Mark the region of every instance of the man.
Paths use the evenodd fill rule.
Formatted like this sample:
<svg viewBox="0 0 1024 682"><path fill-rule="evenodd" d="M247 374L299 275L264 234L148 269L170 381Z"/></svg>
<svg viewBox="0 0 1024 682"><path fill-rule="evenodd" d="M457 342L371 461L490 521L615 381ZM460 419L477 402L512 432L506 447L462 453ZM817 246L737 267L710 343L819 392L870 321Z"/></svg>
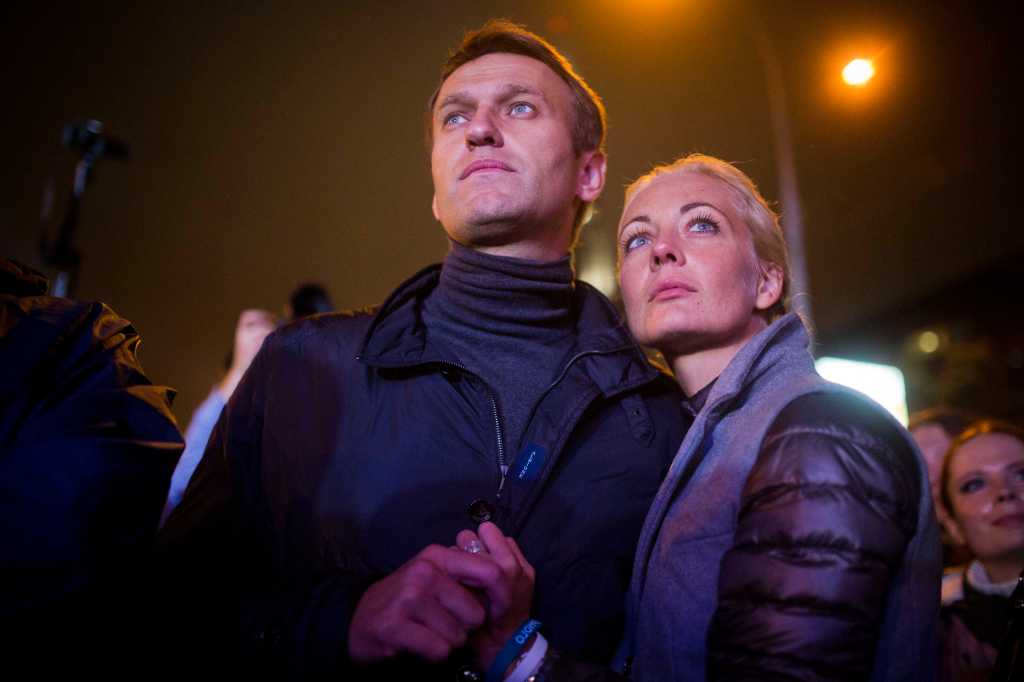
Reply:
<svg viewBox="0 0 1024 682"><path fill-rule="evenodd" d="M452 679L452 669L469 660L463 646L469 637L490 637L492 653L519 624L497 607L489 561L451 548L457 532L489 519L516 542L539 575L532 613L562 650L584 660L608 661L621 633L625 596L640 524L683 433L674 384L649 365L607 300L571 274L570 249L605 181L604 116L601 101L552 46L518 26L493 21L467 37L445 65L430 107L434 212L453 243L444 265L429 267L399 287L375 313L324 315L287 326L268 337L228 406L183 502L169 520L162 539L164 565L191 592L180 603L201 603L187 627L216 629L210 605L238 598L241 619L241 655L261 674ZM477 598L485 592L486 615Z"/></svg>

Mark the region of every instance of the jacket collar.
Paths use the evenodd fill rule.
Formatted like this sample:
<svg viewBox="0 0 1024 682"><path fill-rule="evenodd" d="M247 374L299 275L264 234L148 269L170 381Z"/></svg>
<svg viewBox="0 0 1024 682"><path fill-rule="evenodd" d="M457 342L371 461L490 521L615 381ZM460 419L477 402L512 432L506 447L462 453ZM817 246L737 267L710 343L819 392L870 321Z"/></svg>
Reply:
<svg viewBox="0 0 1024 682"><path fill-rule="evenodd" d="M755 383L758 378L774 367L783 366L798 368L813 368L813 359L808 350L810 340L801 318L796 313L789 313L774 322L750 339L730 362L715 382L704 406L708 409L714 409L735 397Z"/></svg>
<svg viewBox="0 0 1024 682"><path fill-rule="evenodd" d="M569 356L566 369L573 364L583 365L587 373L605 396L612 396L662 376L662 372L651 365L629 334L623 321L607 298L587 283L575 280L572 306L576 323L574 346ZM442 266L436 263L425 268L399 286L377 310L360 346L358 359L368 365L381 368L402 368L434 363L457 363L457 359L446 350L427 343L427 336L421 313L423 302L438 285Z"/></svg>

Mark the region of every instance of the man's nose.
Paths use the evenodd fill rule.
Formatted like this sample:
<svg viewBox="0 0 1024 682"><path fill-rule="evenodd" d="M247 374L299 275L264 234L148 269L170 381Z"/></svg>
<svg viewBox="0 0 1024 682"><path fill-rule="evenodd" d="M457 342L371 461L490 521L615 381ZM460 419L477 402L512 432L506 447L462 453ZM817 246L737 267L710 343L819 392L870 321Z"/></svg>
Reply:
<svg viewBox="0 0 1024 682"><path fill-rule="evenodd" d="M466 129L466 142L468 147L472 149L481 146L492 146L499 147L503 145L503 139L501 135L500 128L494 118L494 112L488 108L480 107Z"/></svg>

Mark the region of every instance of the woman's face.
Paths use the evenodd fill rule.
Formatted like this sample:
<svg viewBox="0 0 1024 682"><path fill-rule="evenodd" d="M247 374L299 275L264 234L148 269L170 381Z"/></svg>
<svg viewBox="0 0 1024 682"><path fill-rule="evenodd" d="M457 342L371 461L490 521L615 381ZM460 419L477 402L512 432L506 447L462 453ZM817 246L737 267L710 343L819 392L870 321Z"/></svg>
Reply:
<svg viewBox="0 0 1024 682"><path fill-rule="evenodd" d="M980 560L993 559L1024 551L1024 443L1012 435L1000 433L986 433L971 439L956 451L949 463L948 491L952 507L952 523L949 529L954 538L965 543Z"/></svg>
<svg viewBox="0 0 1024 682"><path fill-rule="evenodd" d="M634 195L625 208L619 229L620 284L630 329L639 342L674 357L709 348L743 343L766 325L759 312L772 306L781 294L781 271L773 266L763 267L756 256L748 229L734 206L730 188L718 179L692 172L681 171L658 176Z"/></svg>

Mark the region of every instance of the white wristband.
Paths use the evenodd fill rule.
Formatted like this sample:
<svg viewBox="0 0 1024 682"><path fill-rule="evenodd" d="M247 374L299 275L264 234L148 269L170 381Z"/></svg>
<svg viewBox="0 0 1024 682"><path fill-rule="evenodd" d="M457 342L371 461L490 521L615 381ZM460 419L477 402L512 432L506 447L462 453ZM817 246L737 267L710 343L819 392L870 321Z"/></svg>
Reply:
<svg viewBox="0 0 1024 682"><path fill-rule="evenodd" d="M503 682L524 682L538 670L543 660L548 648L548 643L544 637L538 632L530 649L527 653L515 667L512 672Z"/></svg>

